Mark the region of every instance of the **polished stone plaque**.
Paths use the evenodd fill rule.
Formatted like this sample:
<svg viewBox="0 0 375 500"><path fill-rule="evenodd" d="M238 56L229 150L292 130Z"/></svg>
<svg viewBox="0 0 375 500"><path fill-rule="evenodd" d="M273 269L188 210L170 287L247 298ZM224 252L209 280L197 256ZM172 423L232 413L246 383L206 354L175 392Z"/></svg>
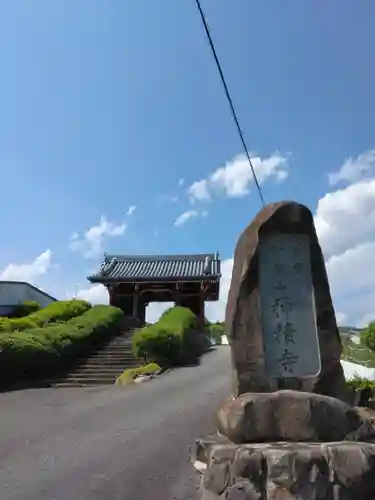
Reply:
<svg viewBox="0 0 375 500"><path fill-rule="evenodd" d="M314 377L320 373L321 365L310 258L310 243L309 236L305 234L276 233L261 236L259 250L259 271L262 324L267 372L270 377L281 379L305 378Z"/></svg>

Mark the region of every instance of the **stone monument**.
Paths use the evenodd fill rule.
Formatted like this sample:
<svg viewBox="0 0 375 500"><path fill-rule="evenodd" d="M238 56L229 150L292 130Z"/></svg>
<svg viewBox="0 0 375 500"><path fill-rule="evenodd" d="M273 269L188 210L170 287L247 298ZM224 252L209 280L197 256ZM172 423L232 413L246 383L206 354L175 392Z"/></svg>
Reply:
<svg viewBox="0 0 375 500"><path fill-rule="evenodd" d="M282 202L269 205L260 212L240 237L235 252L234 265L226 312L226 330L232 357L233 395L217 412L217 433L197 440L193 457L196 468L203 470L202 495L204 500L358 500L375 500L375 428L351 403L351 395L347 389L340 361L341 343L334 313L323 255L317 237L311 212L305 206L292 202Z"/></svg>
<svg viewBox="0 0 375 500"><path fill-rule="evenodd" d="M266 206L240 236L235 251L233 271L226 312L226 330L232 353L234 395L250 392L267 392L285 388L304 390L332 396L348 402L350 396L345 385L345 380L340 362L341 344L335 317L323 255L317 238L312 215L307 207L293 202L280 202Z"/></svg>

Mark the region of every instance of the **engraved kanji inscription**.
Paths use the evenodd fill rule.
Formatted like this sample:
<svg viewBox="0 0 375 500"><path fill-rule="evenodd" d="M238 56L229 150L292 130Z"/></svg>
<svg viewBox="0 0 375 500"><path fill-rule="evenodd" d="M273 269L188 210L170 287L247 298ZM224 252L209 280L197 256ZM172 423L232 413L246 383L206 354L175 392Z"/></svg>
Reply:
<svg viewBox="0 0 375 500"><path fill-rule="evenodd" d="M277 319L282 318L284 314L287 318L289 313L293 311L293 305L289 297L283 296L285 297L276 297L271 305L271 309L272 313L274 313Z"/></svg>
<svg viewBox="0 0 375 500"><path fill-rule="evenodd" d="M269 233L260 236L259 259L259 270L260 298L262 317L262 329L264 340L265 363L270 376L276 378L285 378L292 377L296 378L315 377L320 371L320 351L319 347L310 257L310 240L308 235L292 233Z"/></svg>
<svg viewBox="0 0 375 500"><path fill-rule="evenodd" d="M295 344L296 341L295 336L297 332L293 324L289 321L285 321L285 322L276 324L276 328L274 334L275 338L278 343L283 342L286 344Z"/></svg>
<svg viewBox="0 0 375 500"><path fill-rule="evenodd" d="M282 367L283 371L288 373L289 374L293 374L293 369L294 365L298 362L299 357L286 348L285 348L282 353L282 354L278 360L278 361Z"/></svg>
<svg viewBox="0 0 375 500"><path fill-rule="evenodd" d="M285 283L282 281L277 281L275 286L275 290L278 292L282 293L286 291L287 288Z"/></svg>
<svg viewBox="0 0 375 500"><path fill-rule="evenodd" d="M293 264L293 270L294 270L296 274L301 274L303 271L303 267L304 267L302 263L298 262L297 262Z"/></svg>

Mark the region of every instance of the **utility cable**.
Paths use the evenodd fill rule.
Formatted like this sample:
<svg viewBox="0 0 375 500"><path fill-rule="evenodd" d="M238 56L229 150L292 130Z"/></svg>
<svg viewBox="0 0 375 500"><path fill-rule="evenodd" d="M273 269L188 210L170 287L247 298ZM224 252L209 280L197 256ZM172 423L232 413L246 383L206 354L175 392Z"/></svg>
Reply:
<svg viewBox="0 0 375 500"><path fill-rule="evenodd" d="M228 88L217 54L215 48L214 44L212 40L208 26L199 0L195 0L207 37L211 50L213 56L222 81L226 96L230 106L233 118L235 122L243 147L254 178L255 183L263 206L265 206L265 203L261 188L256 175L242 131L237 116Z"/></svg>

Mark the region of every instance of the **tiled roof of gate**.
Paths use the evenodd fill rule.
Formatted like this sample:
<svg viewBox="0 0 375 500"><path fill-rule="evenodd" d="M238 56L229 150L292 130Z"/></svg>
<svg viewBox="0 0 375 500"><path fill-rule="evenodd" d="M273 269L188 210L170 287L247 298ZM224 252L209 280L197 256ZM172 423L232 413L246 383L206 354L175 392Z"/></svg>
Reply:
<svg viewBox="0 0 375 500"><path fill-rule="evenodd" d="M114 281L122 282L141 281L151 281L168 280L172 281L185 280L199 280L206 279L216 280L220 278L220 259L218 253L214 254L180 255L174 255L158 256L154 255L144 256L110 255L105 254L104 259L99 272L88 277L89 282L102 282L102 283Z"/></svg>

